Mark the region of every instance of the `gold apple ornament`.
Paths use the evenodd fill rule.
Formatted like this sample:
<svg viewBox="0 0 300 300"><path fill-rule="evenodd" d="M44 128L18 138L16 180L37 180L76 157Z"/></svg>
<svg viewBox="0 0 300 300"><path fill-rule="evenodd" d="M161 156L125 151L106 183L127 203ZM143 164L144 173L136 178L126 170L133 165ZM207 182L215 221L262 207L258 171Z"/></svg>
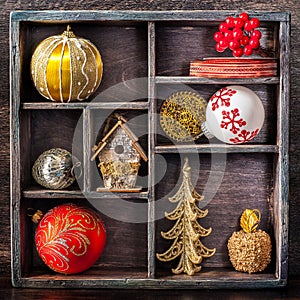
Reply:
<svg viewBox="0 0 300 300"><path fill-rule="evenodd" d="M231 237L229 238L228 243L229 258L234 268L238 271L249 273L254 273L263 271L267 267L271 260L271 250L272 248L270 236L263 230L256 230L259 224L261 215L259 210L255 209L246 209L241 216L240 223L242 230L233 233Z"/></svg>

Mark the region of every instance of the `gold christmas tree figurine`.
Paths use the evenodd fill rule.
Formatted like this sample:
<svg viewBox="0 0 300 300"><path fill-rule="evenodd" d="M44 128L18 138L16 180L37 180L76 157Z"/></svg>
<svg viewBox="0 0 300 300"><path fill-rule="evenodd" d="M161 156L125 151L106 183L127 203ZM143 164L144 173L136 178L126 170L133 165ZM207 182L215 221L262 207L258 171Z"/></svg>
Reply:
<svg viewBox="0 0 300 300"><path fill-rule="evenodd" d="M201 243L200 238L207 236L211 233L212 229L211 228L207 229L203 228L197 221L198 218L203 218L208 214L208 210L201 210L197 205L197 201L203 200L204 196L198 194L194 189L191 183L190 172L191 169L186 158L183 168L183 181L178 191L174 196L169 198L170 202L174 203L178 202L177 208L169 213L164 213L167 219L176 221L175 225L167 232L161 232L162 237L174 241L171 247L165 252L161 254L155 254L160 261L170 261L180 256L180 260L178 266L171 271L175 274L179 274L183 272L189 275L193 275L201 270L201 266L200 265L203 259L213 256L216 250L217 249L209 249Z"/></svg>

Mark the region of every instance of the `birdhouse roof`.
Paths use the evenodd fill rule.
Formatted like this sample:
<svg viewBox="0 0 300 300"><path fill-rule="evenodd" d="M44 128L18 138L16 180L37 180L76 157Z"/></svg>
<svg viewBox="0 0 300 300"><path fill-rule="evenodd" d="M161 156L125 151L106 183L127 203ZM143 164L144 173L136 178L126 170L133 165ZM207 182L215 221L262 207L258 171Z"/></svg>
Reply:
<svg viewBox="0 0 300 300"><path fill-rule="evenodd" d="M95 152L91 160L94 160L105 147L107 145L107 141L109 138L119 127L123 129L123 130L131 140L132 141L132 145L136 150L144 161L147 161L148 159L143 149L138 142L138 138L136 136L130 129L126 123L127 121L124 117L118 114L114 114L115 118L117 118L117 122L102 139L100 143L92 148Z"/></svg>

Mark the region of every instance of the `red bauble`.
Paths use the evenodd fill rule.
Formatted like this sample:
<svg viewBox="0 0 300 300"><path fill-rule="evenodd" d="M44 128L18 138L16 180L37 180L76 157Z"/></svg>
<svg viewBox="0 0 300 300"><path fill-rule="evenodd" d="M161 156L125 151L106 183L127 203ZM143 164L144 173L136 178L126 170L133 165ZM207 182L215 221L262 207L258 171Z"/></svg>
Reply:
<svg viewBox="0 0 300 300"><path fill-rule="evenodd" d="M35 241L37 250L40 256L47 266L58 273L71 274L83 272L92 266L100 256L104 248L106 237L106 231L103 223L98 215L90 209L78 206L74 204L62 204L48 211L41 220L38 225L35 236Z"/></svg>

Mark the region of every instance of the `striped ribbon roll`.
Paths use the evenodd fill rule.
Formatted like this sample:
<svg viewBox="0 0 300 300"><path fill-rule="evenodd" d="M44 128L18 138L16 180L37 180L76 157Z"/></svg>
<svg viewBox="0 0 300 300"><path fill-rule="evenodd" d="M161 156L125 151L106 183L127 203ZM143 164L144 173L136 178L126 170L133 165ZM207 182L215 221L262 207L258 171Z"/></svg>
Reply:
<svg viewBox="0 0 300 300"><path fill-rule="evenodd" d="M272 77L277 75L277 64L276 59L266 58L259 58L247 59L241 58L237 59L233 58L206 58L201 61L194 61L190 62L190 76L206 77L225 78L244 78L267 77Z"/></svg>

